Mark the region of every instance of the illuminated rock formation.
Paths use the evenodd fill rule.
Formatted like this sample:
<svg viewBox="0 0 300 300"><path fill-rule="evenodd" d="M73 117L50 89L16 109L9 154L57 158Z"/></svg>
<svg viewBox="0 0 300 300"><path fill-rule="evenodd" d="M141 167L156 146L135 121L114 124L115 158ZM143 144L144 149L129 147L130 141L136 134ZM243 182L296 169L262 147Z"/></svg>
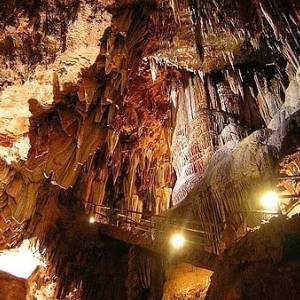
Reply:
<svg viewBox="0 0 300 300"><path fill-rule="evenodd" d="M171 260L171 267L165 265L165 243L158 244L158 236L164 236L172 229L189 229L188 237L195 238L202 245L197 259L209 259L236 245L236 241L261 223L268 215L260 213L259 195L267 187L277 188L284 197L280 210L290 216L299 211L299 175L300 41L299 35L300 7L297 0L268 0L190 1L170 0L76 0L18 1L7 0L0 5L0 250L15 247L25 238L35 238L50 267L44 271L51 280L46 280L44 274L32 279L40 287L30 293L35 293L45 285L55 282L55 295L62 299L70 293L84 299L162 299L165 276L179 262ZM131 233L152 246L145 248L129 239ZM101 223L112 227L108 238L101 230ZM173 297L183 297L184 293L179 291ZM123 229L123 239L115 238ZM99 224L88 224L89 217ZM288 174L294 178L277 179ZM201 291L199 298L206 296Z"/></svg>

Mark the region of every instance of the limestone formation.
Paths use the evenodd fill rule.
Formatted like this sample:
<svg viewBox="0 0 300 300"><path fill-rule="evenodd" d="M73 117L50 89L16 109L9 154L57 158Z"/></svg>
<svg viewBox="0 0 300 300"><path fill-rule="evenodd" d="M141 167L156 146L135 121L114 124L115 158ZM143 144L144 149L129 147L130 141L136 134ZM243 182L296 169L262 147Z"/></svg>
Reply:
<svg viewBox="0 0 300 300"><path fill-rule="evenodd" d="M248 233L270 219L270 213L264 212L258 197L267 189L277 189L282 199L278 209L289 217L299 212L300 138L300 6L297 0L230 0L226 1L194 0L6 0L0 6L0 250L16 247L24 238L32 238L48 262L46 268L35 273L29 283L30 297L44 293L46 287L53 284L53 297L71 299L178 299L196 296L202 300L205 296L205 288L191 282L186 291L170 292L173 280L165 276L188 258L198 259L197 266L207 266L213 270L216 257L221 257L212 284L218 288L218 297L247 299L242 279L228 291L220 285L224 275L238 276L225 259L229 249L239 249L242 240L254 247L264 227L250 238ZM167 235L175 230L182 230L191 241L190 253L201 247L201 251L187 255L189 249L166 260ZM255 266L244 272L252 287L256 285L251 279L261 268L259 259ZM210 288L207 299L218 299ZM271 264L268 268L268 274L278 268ZM226 269L222 274L223 252ZM283 222L298 222L297 217ZM234 252L231 256L237 257L241 254Z"/></svg>

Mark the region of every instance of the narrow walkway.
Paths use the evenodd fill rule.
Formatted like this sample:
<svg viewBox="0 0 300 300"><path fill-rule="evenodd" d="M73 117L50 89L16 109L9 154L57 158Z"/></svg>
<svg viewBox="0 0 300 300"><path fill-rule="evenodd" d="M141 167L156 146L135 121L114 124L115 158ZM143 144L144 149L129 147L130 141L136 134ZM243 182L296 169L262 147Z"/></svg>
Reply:
<svg viewBox="0 0 300 300"><path fill-rule="evenodd" d="M163 216L159 215L148 215L137 211L121 210L99 205L92 205L94 213L91 217L91 222L97 222L101 234L124 242L124 243L137 246L159 254L173 261L190 263L195 266L211 270L213 270L216 262L217 256L207 250L209 246L207 237L208 233L200 230L199 229L200 224L193 221L185 221L186 226L180 226L176 225L176 220L170 220ZM170 237L175 233L179 232L184 235L186 243L182 248L174 250L170 243Z"/></svg>

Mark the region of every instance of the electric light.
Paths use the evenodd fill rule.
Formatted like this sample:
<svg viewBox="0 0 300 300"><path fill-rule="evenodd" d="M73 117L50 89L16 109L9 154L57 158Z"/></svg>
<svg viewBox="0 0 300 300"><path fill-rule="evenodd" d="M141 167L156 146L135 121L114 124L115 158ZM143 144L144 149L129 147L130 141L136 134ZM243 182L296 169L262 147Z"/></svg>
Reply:
<svg viewBox="0 0 300 300"><path fill-rule="evenodd" d="M279 197L277 193L273 191L268 191L262 196L261 200L261 204L262 204L264 208L272 210L277 210L279 202Z"/></svg>
<svg viewBox="0 0 300 300"><path fill-rule="evenodd" d="M6 250L0 253L0 270L11 274L18 277L26 279L31 275L38 265L43 265L41 257L37 250L30 247L28 240L25 240L19 248L14 249Z"/></svg>
<svg viewBox="0 0 300 300"><path fill-rule="evenodd" d="M170 242L173 248L175 249L179 249L183 247L185 243L185 239L183 235L179 233L175 233L171 236L170 241Z"/></svg>
<svg viewBox="0 0 300 300"><path fill-rule="evenodd" d="M89 223L93 224L94 222L95 224L96 220L92 215L89 219Z"/></svg>

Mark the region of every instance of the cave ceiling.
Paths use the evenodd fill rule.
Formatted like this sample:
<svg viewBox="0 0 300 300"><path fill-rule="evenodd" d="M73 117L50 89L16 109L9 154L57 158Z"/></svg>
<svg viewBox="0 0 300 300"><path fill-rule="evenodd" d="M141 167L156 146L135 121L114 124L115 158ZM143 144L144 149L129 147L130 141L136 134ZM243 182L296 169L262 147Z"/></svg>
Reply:
<svg viewBox="0 0 300 300"><path fill-rule="evenodd" d="M136 224L149 215L163 215L168 218L188 218L198 222L201 229L209 233L206 250L218 255L234 239L245 234L245 227L255 227L261 220L261 216L247 215L244 211L258 209L253 191L261 189L279 174L300 175L300 123L300 41L299 36L300 6L297 0L232 0L228 1L172 0L76 0L18 1L8 0L0 4L0 249L15 247L25 238L37 238L46 251L57 270L61 270L59 255L63 256L63 245L58 244L57 251L48 236L58 239L57 225L62 217L83 216L98 215L101 221L101 205L122 211ZM300 191L299 181L284 180L277 185L282 194L297 195ZM72 284L79 282L77 277L64 272L69 281L58 293L65 295ZM286 212L295 209L296 199L286 200L282 209ZM80 234L85 235L81 219L73 225L80 227ZM74 196L74 206L69 198L68 193ZM132 224L124 224L127 230L131 230ZM85 299L96 299L88 293Z"/></svg>

